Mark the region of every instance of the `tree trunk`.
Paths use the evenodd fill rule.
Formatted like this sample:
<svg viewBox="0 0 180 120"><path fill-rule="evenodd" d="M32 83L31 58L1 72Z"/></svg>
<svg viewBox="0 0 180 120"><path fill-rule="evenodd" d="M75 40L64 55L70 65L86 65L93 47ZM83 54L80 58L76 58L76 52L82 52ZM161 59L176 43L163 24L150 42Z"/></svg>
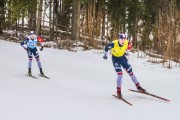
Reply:
<svg viewBox="0 0 180 120"><path fill-rule="evenodd" d="M166 25L168 26L168 30L167 45L167 50L166 48L165 56L170 59L172 58L174 53L173 49L175 36L174 37L175 29L175 23L174 25L175 20L174 15L175 15L174 4L173 0L171 0L166 9L168 11L167 16L168 16L167 19L167 23Z"/></svg>
<svg viewBox="0 0 180 120"><path fill-rule="evenodd" d="M22 26L20 27L24 28L24 16L25 16L23 12L22 17Z"/></svg>
<svg viewBox="0 0 180 120"><path fill-rule="evenodd" d="M52 0L50 0L49 5L49 27L51 31L52 25L51 21L52 17Z"/></svg>
<svg viewBox="0 0 180 120"><path fill-rule="evenodd" d="M80 1L79 0L75 1L75 0L73 2L73 9L72 24L72 36L73 40L79 40L79 34L80 20Z"/></svg>
<svg viewBox="0 0 180 120"><path fill-rule="evenodd" d="M4 0L0 0L0 35L4 34L3 33L2 29L2 25L4 22L4 3L5 1Z"/></svg>
<svg viewBox="0 0 180 120"><path fill-rule="evenodd" d="M32 3L28 5L28 15L29 19L28 17L28 23L29 29L35 31L36 27L36 9L32 9L33 8L34 8L33 4ZM38 6L34 7L36 8Z"/></svg>
<svg viewBox="0 0 180 120"><path fill-rule="evenodd" d="M42 16L42 12L43 0L39 0L38 11L38 15L37 22L36 29L35 33L38 35L40 35L41 24Z"/></svg>

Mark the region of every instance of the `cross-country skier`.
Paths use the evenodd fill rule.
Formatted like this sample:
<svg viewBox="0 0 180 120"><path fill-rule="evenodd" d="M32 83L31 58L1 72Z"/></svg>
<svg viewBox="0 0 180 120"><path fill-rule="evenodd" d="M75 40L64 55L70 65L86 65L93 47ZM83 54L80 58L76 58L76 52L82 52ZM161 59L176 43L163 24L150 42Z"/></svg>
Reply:
<svg viewBox="0 0 180 120"><path fill-rule="evenodd" d="M43 72L41 63L39 59L39 54L36 47L37 42L40 42L41 46L40 51L44 50L43 49L44 44L44 40L40 37L35 35L34 31L30 31L30 35L24 39L21 43L21 45L27 52L29 60L28 65L28 75L32 76L31 69L32 66L33 54L37 62L40 72L41 75L44 76L44 73Z"/></svg>
<svg viewBox="0 0 180 120"><path fill-rule="evenodd" d="M126 53L127 54L129 53L126 51L130 51L130 50L132 46L132 44L126 39L126 35L124 33L120 33L119 35L119 39L117 40L115 40L108 44L105 48L105 52L103 58L106 59L107 59L108 50L111 49L112 56L112 60L114 68L118 76L117 79L117 96L120 98L122 98L121 89L122 84L122 80L123 74L121 66L123 67L130 76L132 80L136 86L139 91L141 92L145 92L146 90L141 87L137 79L132 70L132 66L129 63L126 57Z"/></svg>

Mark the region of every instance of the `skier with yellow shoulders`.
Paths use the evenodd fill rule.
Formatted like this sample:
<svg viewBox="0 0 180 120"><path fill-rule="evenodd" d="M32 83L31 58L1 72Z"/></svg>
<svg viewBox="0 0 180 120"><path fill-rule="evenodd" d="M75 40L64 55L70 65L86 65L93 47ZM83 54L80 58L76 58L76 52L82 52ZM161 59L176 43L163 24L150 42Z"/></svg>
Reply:
<svg viewBox="0 0 180 120"><path fill-rule="evenodd" d="M130 50L132 46L126 38L126 35L124 33L120 33L119 35L119 39L117 40L115 40L108 44L105 48L105 53L103 57L105 59L107 59L108 50L111 49L112 56L112 60L114 68L118 76L117 79L117 97L122 98L121 90L122 82L123 73L121 67L122 66L130 76L132 80L136 86L139 91L141 92L145 92L146 90L141 87L137 79L132 70L132 66L129 63L125 55L128 54L127 51L131 51Z"/></svg>

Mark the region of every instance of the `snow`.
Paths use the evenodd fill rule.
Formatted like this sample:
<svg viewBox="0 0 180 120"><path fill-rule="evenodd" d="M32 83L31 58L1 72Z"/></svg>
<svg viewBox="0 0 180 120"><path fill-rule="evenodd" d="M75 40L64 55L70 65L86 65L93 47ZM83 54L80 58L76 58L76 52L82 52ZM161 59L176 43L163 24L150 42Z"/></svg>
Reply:
<svg viewBox="0 0 180 120"><path fill-rule="evenodd" d="M25 51L19 44L0 40L0 57L1 55L0 64L0 120L121 120L179 120L180 116L179 112L180 110L180 95L178 91L180 91L180 68L176 67L172 69L163 68L161 64L152 64L147 62L146 58L137 58L135 54L129 55L129 60L133 67L133 70L143 87L148 91L152 93L166 98L172 101L168 103L155 98L128 91L128 88L135 89L134 85L127 74L124 72L122 89L124 98L133 104L133 107L113 97L112 94L116 92L116 73L115 73L112 65L110 55L107 61L102 59L103 53L95 50L89 51L83 51L71 52L64 50L60 50L49 48L45 48L43 52L39 51L40 55L40 59L42 63L44 71L51 79L42 78L38 76L39 71L34 59L33 64L32 72L38 79L29 78L24 75L27 71L27 65L28 59Z"/></svg>

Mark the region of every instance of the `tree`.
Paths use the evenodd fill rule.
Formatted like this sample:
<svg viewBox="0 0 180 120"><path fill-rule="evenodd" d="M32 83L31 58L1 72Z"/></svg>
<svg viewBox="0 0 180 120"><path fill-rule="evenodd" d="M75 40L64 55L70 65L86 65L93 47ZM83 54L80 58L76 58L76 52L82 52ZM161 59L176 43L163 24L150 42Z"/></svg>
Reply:
<svg viewBox="0 0 180 120"><path fill-rule="evenodd" d="M36 29L35 33L38 35L40 34L41 24L42 16L42 12L43 0L39 0L38 11L38 15L37 22Z"/></svg>
<svg viewBox="0 0 180 120"><path fill-rule="evenodd" d="M28 13L28 23L29 29L35 31L36 27L36 17L37 13L36 15L37 11L36 13L37 9L37 0L32 0L27 3L28 9L27 7L28 11L27 9Z"/></svg>
<svg viewBox="0 0 180 120"><path fill-rule="evenodd" d="M73 3L73 7L72 22L72 36L73 40L79 40L79 34L80 20L80 0L74 0Z"/></svg>
<svg viewBox="0 0 180 120"><path fill-rule="evenodd" d="M2 25L4 22L4 5L5 1L4 0L0 0L0 35L4 34L3 33L2 29Z"/></svg>

